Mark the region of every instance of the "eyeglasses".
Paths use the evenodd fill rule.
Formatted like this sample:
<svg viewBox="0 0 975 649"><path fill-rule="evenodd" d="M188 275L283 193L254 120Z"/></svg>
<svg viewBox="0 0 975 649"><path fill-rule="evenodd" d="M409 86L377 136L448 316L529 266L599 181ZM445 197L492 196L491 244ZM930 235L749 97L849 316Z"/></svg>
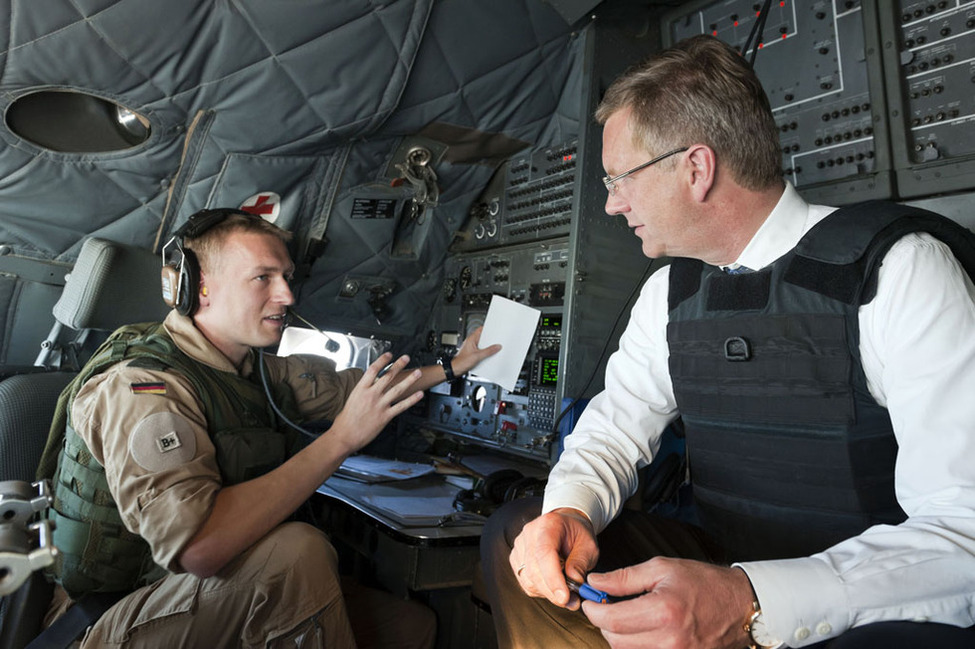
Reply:
<svg viewBox="0 0 975 649"><path fill-rule="evenodd" d="M602 180L610 196L615 196L618 188L616 183L623 178L652 165L673 155L686 151L689 147L682 147L668 152L658 156L625 172L612 177L604 176Z"/></svg>

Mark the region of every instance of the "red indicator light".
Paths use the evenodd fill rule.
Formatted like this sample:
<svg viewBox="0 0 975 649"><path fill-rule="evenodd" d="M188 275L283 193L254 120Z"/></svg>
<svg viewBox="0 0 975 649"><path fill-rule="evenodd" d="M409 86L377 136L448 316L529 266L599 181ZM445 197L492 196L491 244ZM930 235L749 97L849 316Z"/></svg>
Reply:
<svg viewBox="0 0 975 649"><path fill-rule="evenodd" d="M713 36L717 36L718 33L717 30L714 30L712 33Z"/></svg>
<svg viewBox="0 0 975 649"><path fill-rule="evenodd" d="M764 45L765 44L760 42L758 45L759 50L760 49L763 49Z"/></svg>
<svg viewBox="0 0 975 649"><path fill-rule="evenodd" d="M786 39L787 38L787 34L782 34L782 39Z"/></svg>
<svg viewBox="0 0 975 649"><path fill-rule="evenodd" d="M739 24L739 23L736 19L733 24L737 27Z"/></svg>

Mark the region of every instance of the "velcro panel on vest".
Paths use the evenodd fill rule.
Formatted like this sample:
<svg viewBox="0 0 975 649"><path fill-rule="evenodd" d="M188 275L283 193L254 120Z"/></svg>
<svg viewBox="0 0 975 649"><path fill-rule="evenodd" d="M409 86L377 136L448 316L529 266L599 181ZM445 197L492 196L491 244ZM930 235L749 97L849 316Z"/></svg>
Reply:
<svg viewBox="0 0 975 649"><path fill-rule="evenodd" d="M739 311L763 309L768 303L771 274L770 270L766 270L734 275L720 273L712 275L708 281L707 310L712 311Z"/></svg>
<svg viewBox="0 0 975 649"><path fill-rule="evenodd" d="M675 258L671 260L669 274L668 310L672 311L685 300L694 295L700 290L701 278L701 271L703 267L703 262L699 260L686 258Z"/></svg>
<svg viewBox="0 0 975 649"><path fill-rule="evenodd" d="M719 416L728 421L755 421L756 416L765 423L847 423L854 417L853 396L848 383L851 370L847 345L845 320L840 315L821 315L798 319L788 316L743 316L721 320L673 321L668 323L669 363L675 391L680 397L678 405L683 414L693 413L699 416ZM740 362L728 358L729 343L738 338L747 346L747 358ZM824 383L832 387L824 391L822 387Z"/></svg>

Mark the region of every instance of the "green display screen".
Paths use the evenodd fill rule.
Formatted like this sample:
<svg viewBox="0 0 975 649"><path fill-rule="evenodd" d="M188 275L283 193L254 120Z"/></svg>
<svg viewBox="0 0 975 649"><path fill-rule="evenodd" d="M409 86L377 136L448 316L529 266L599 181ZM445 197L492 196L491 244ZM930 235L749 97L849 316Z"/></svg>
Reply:
<svg viewBox="0 0 975 649"><path fill-rule="evenodd" d="M558 376L559 360L557 357L547 358L544 357L540 359L540 368L538 384L542 386L553 385L557 383Z"/></svg>

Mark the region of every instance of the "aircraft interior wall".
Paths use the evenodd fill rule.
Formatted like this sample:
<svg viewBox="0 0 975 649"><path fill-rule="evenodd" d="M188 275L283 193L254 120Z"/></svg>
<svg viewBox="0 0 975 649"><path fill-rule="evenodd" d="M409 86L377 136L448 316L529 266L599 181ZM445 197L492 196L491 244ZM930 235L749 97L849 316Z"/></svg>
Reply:
<svg viewBox="0 0 975 649"><path fill-rule="evenodd" d="M667 260L647 260L623 220L605 216L600 127L590 118L605 88L627 66L681 38L707 32L740 46L756 24L755 0L557 2L542 0L343 0L322 11L318 0L210 2L206 0L101 0L46 3L43 13L14 2L0 19L0 244L0 367L6 375L31 367L53 322L51 310L85 239L94 235L158 252L172 232L203 207L247 207L294 231L297 310L320 329L359 337L428 365L453 352L484 319L492 296L499 295L539 310L542 315L514 390L471 378L443 384L399 419L397 433L488 451L544 473L559 455L560 439L586 401L602 389L602 375L641 283ZM844 205L868 199L891 199L935 210L975 230L975 96L971 71L975 53L975 0L775 0L753 56L781 131L783 175L811 202ZM470 586L470 554L457 549L451 565L429 566L430 578L399 574L415 557L371 530L345 539L412 591ZM66 130L63 119L79 113L89 118ZM351 526L348 511L335 509L336 522Z"/></svg>

